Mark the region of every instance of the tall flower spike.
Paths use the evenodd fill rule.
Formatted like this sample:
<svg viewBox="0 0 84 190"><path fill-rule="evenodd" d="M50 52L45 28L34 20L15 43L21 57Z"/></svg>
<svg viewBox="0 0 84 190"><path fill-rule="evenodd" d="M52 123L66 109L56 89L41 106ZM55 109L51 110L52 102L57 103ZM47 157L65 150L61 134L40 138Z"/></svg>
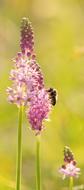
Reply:
<svg viewBox="0 0 84 190"><path fill-rule="evenodd" d="M25 53L30 57L33 52L34 48L34 35L31 23L28 18L26 18L24 17L21 22L21 35L20 44L21 50L24 54Z"/></svg>
<svg viewBox="0 0 84 190"><path fill-rule="evenodd" d="M42 89L44 86L44 82L42 73L40 68L36 61L35 57L33 53L34 48L33 33L31 24L27 18L23 18L22 20L21 29L21 51L23 52L19 52L16 57L13 61L14 61L14 67L11 71L10 76L11 81L12 79L13 85L12 83L12 88L8 88L7 91L9 102L16 104L17 106L24 105L28 104L29 100L29 95L31 91L38 90Z"/></svg>
<svg viewBox="0 0 84 190"><path fill-rule="evenodd" d="M77 164L75 160L74 159L73 153L72 152L70 148L66 146L65 148L64 146L64 163L60 169L59 170L60 173L63 174L63 178L68 177L79 177L80 172L80 168L77 168L76 165Z"/></svg>

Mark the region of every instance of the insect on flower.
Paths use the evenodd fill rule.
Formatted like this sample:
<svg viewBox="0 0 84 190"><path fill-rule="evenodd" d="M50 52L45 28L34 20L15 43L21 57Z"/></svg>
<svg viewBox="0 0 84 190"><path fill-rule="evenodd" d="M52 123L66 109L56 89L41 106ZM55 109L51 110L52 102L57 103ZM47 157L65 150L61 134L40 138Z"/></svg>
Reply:
<svg viewBox="0 0 84 190"><path fill-rule="evenodd" d="M7 89L8 99L10 103L13 103L17 105L18 107L22 105L27 107L26 108L27 118L28 119L32 129L36 131L36 133L39 133L44 128L43 123L44 120L48 118L48 115L51 110L52 106L53 106L56 104L57 98L57 94L56 90L52 88L46 89L45 85L44 84L44 78L41 70L39 65L38 65L34 51L34 34L33 29L31 23L28 18L23 18L21 22L20 44L21 52L18 52L16 57L17 58L13 59L14 65L13 69L11 71L10 76L10 80L12 80L12 87L8 87Z"/></svg>
<svg viewBox="0 0 84 190"><path fill-rule="evenodd" d="M50 88L46 91L48 91L51 101L51 104L54 106L56 104L57 100L57 91L55 89L51 88Z"/></svg>

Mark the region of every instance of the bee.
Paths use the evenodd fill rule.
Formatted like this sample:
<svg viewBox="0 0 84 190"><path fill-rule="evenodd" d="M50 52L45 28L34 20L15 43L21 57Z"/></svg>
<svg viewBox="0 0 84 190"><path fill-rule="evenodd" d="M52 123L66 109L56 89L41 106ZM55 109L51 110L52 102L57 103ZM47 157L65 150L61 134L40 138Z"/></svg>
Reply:
<svg viewBox="0 0 84 190"><path fill-rule="evenodd" d="M53 106L56 105L56 99L57 93L55 89L51 88L50 88L46 91L48 91L51 101L51 103Z"/></svg>

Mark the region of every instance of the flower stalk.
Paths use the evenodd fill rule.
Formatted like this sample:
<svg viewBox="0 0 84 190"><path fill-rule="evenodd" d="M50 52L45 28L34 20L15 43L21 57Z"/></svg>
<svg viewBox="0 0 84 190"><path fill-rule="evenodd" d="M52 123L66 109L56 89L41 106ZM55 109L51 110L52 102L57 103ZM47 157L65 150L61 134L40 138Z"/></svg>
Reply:
<svg viewBox="0 0 84 190"><path fill-rule="evenodd" d="M73 177L71 175L69 185L69 190L73 190Z"/></svg>
<svg viewBox="0 0 84 190"><path fill-rule="evenodd" d="M36 190L41 190L41 173L40 169L41 171L40 164L40 135L37 135L36 138L37 138L36 141Z"/></svg>
<svg viewBox="0 0 84 190"><path fill-rule="evenodd" d="M21 105L19 108L19 117L18 132L18 139L17 154L17 161L16 176L16 190L20 190L21 188L20 189L21 185L21 173L22 159L22 116L23 108Z"/></svg>

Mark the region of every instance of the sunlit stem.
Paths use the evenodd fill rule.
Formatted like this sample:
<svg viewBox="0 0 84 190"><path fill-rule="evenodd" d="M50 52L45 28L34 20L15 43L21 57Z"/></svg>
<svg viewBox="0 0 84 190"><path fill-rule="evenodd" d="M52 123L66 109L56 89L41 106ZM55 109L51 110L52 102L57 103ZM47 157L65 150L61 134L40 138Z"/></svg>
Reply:
<svg viewBox="0 0 84 190"><path fill-rule="evenodd" d="M19 114L18 129L18 138L17 153L17 161L16 176L16 190L20 190L21 186L21 173L22 159L22 116L23 108L21 105L19 108Z"/></svg>
<svg viewBox="0 0 84 190"><path fill-rule="evenodd" d="M69 188L69 190L73 190L73 177L70 177Z"/></svg>
<svg viewBox="0 0 84 190"><path fill-rule="evenodd" d="M37 135L36 138L36 190L41 190L41 177L40 164L40 135Z"/></svg>

